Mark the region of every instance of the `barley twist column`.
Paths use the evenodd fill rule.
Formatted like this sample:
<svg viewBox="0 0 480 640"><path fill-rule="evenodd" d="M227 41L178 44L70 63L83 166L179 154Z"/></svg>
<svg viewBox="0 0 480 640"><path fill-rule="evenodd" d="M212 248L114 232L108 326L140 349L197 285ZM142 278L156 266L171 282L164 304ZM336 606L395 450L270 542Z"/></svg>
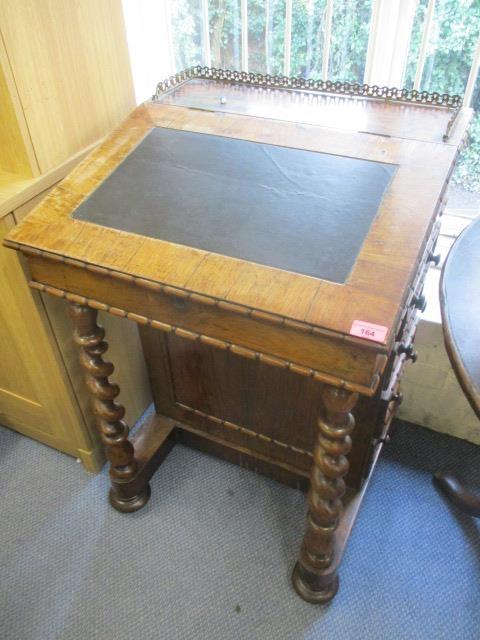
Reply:
<svg viewBox="0 0 480 640"><path fill-rule="evenodd" d="M343 479L349 468L347 456L351 448L351 436L355 423L351 412L358 398L358 394L326 385L320 391L323 402L323 414L318 420L318 434L314 454L308 499L309 511L307 518L307 527L300 553L299 560L294 569L292 578L294 587L299 595L308 602L317 603L327 602L334 597L338 589L338 577L333 567L335 550L335 536L342 509L342 497L345 491L345 483Z"/></svg>
<svg viewBox="0 0 480 640"><path fill-rule="evenodd" d="M106 454L110 464L109 472L112 484L109 496L110 503L117 509L124 512L130 512L141 508L148 500L150 493L149 485L136 486L137 465L134 454L134 447L128 438L129 428L123 419L125 414L125 408L114 400L120 392L119 386L108 380L114 370L113 364L104 360L102 355L108 350L108 343L104 340L105 330L97 324L97 311L85 305L71 304L70 315L75 325L74 340L80 349L80 362L85 374L86 385L91 395L93 409L101 439L106 449Z"/></svg>

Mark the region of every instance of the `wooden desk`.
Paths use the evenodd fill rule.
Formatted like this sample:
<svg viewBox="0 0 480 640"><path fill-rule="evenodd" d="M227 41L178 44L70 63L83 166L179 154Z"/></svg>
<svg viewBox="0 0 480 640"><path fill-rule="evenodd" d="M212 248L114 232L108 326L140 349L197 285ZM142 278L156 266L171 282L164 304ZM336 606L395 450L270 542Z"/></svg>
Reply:
<svg viewBox="0 0 480 640"><path fill-rule="evenodd" d="M431 261L446 187L472 112L456 97L252 75L194 68L160 85L155 98L141 106L9 235L6 244L26 255L33 287L68 300L76 327L75 337L111 465L111 505L123 512L142 508L151 493L147 482L176 439L304 489L310 484L307 529L293 577L294 588L307 601L319 603L333 598L338 587L337 569L371 472L399 399L398 382L406 359L415 357L412 345L425 273ZM95 319L99 308L139 324L158 414L130 441L123 408L114 402L119 390L107 380L114 368L102 358L108 346Z"/></svg>

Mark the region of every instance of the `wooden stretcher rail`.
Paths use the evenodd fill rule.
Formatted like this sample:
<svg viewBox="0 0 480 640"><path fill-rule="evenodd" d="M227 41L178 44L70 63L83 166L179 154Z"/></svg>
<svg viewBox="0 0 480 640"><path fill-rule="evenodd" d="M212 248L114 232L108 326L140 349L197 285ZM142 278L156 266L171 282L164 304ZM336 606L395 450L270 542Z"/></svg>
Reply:
<svg viewBox="0 0 480 640"><path fill-rule="evenodd" d="M312 452L291 445L244 427L231 422L203 412L199 410L179 402L175 402L176 406L185 411L193 413L228 430L237 431L250 438L257 439L280 448L284 448L298 454L313 458Z"/></svg>

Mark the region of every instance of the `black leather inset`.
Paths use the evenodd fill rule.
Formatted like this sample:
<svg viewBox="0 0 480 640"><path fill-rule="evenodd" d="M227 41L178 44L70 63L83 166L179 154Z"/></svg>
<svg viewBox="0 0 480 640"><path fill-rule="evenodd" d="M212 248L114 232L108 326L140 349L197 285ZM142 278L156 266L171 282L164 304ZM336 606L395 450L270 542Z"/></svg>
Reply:
<svg viewBox="0 0 480 640"><path fill-rule="evenodd" d="M73 214L74 218L121 230L132 232L340 283L345 281L355 261L385 192L396 170L396 165L368 161L179 130L154 128L119 166Z"/></svg>

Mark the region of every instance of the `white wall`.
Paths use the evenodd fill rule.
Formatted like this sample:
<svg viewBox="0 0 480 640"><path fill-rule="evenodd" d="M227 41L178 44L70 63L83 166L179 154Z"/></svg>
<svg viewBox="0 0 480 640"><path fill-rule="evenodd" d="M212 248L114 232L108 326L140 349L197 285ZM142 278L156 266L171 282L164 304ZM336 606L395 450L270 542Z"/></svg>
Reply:
<svg viewBox="0 0 480 640"><path fill-rule="evenodd" d="M157 82L165 79L174 73L173 51L169 29L168 6L168 0L123 0L123 8L137 103L137 105L154 95Z"/></svg>
<svg viewBox="0 0 480 640"><path fill-rule="evenodd" d="M444 344L442 327L440 323L422 319L418 326L415 343L419 355L416 363L409 363L402 378L401 388L404 398L399 410L398 417L417 424L480 444L480 423L465 397L452 369Z"/></svg>

